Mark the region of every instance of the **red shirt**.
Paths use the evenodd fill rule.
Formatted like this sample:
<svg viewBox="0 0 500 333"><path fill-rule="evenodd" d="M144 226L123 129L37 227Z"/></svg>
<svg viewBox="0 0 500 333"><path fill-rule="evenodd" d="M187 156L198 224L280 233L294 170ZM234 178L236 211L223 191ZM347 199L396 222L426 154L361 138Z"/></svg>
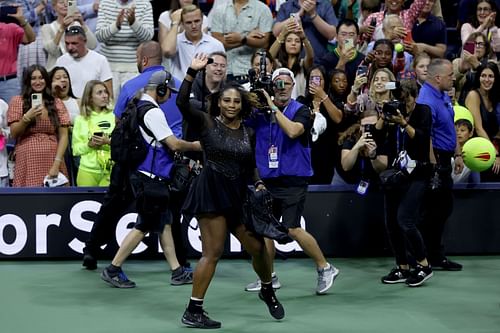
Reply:
<svg viewBox="0 0 500 333"><path fill-rule="evenodd" d="M21 43L24 35L24 29L17 25L18 24L10 23L8 24L0 22L0 76L5 76L17 73L17 62L18 48Z"/></svg>

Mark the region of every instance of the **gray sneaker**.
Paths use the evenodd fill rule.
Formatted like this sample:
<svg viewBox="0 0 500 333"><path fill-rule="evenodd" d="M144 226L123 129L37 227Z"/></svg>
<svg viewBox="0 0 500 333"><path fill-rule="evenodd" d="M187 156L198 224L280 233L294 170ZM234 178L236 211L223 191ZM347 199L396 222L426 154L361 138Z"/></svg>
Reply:
<svg viewBox="0 0 500 333"><path fill-rule="evenodd" d="M172 285L176 285L192 284L193 280L193 275L192 271L189 271L182 266L180 266L172 272L170 283Z"/></svg>
<svg viewBox="0 0 500 333"><path fill-rule="evenodd" d="M129 280L125 273L120 269L118 272L111 272L107 267L102 271L101 275L101 279L103 280L110 285L117 288L135 288L136 286L135 282Z"/></svg>
<svg viewBox="0 0 500 333"><path fill-rule="evenodd" d="M257 292L261 290L261 281L259 278L258 280L254 282L249 284L245 287L245 291L252 292ZM273 289L280 289L281 287L281 285L276 274L272 278L272 285Z"/></svg>
<svg viewBox="0 0 500 333"><path fill-rule="evenodd" d="M326 293L328 289L330 289L335 279L338 275L339 274L339 270L337 268L330 264L330 267L325 269L325 268L318 270L318 279L316 291L316 294L321 295Z"/></svg>

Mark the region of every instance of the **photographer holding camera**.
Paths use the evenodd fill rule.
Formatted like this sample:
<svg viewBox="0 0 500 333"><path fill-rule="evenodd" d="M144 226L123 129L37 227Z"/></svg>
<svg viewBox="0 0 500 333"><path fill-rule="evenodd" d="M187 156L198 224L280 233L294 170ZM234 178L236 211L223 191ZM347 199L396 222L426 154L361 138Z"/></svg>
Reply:
<svg viewBox="0 0 500 333"><path fill-rule="evenodd" d="M258 170L261 177L273 198L273 213L278 219L282 216L283 224L288 227L290 237L297 241L302 248L315 262L318 273L317 294L324 294L333 284L339 270L327 262L314 237L301 227L300 222L306 199L308 181L313 173L311 165L310 130L312 125L311 114L309 108L291 98L292 91L295 81L293 72L286 68L279 68L273 72L272 79L275 98L273 102L267 90L260 90L265 98L270 112L257 112L247 124L255 129L256 137L255 157ZM275 254L274 241L266 238L266 248L272 259ZM257 280L246 287L246 291L258 291L261 287L261 281ZM273 273L273 288L278 289L280 285L277 276Z"/></svg>
<svg viewBox="0 0 500 333"><path fill-rule="evenodd" d="M405 283L411 287L418 287L434 275L428 261L424 240L417 226L420 219L424 196L431 173L431 168L429 157L432 116L428 108L415 102L418 95L418 87L415 81L409 80L402 80L398 90L399 100L384 104L382 116L377 125L386 128L395 125L395 131L389 131L390 135L395 134L396 154L393 164L393 169L388 170L391 174L402 172L398 178L397 184L390 184L390 175L382 174L381 179L385 178L386 214L386 230L396 261L396 267L387 275L381 278L382 283L388 284ZM407 254L411 254L416 261L416 267L411 272Z"/></svg>

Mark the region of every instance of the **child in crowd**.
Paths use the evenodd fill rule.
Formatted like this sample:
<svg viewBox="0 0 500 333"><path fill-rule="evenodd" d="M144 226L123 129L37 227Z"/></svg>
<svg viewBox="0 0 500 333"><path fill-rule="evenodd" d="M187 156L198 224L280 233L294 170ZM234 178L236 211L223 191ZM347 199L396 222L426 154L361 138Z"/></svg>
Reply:
<svg viewBox="0 0 500 333"><path fill-rule="evenodd" d="M72 140L73 155L81 156L76 182L78 186L108 186L110 181L111 164L110 141L110 135L115 125L115 117L112 111L108 106L110 93L104 83L96 80L93 80L88 82L85 88L81 103L81 114L75 119Z"/></svg>
<svg viewBox="0 0 500 333"><path fill-rule="evenodd" d="M462 149L465 143L472 137L474 133L474 129L472 124L469 120L465 119L457 119L455 122L455 127L456 131L457 141ZM472 172L468 167L464 165L463 171L459 174L452 173L453 182L456 184L459 183L479 183L480 181L479 172ZM452 165L454 169L454 161L452 161Z"/></svg>

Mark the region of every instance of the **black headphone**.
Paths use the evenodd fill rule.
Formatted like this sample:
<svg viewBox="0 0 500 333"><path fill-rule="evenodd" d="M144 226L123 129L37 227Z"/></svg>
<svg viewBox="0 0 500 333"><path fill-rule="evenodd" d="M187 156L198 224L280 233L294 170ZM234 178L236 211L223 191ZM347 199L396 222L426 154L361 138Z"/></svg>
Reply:
<svg viewBox="0 0 500 333"><path fill-rule="evenodd" d="M164 83L160 84L156 87L156 93L158 97L165 97L167 94L167 89L169 89L168 85L169 83L172 79L172 77L170 73L166 71L164 71L166 75Z"/></svg>

